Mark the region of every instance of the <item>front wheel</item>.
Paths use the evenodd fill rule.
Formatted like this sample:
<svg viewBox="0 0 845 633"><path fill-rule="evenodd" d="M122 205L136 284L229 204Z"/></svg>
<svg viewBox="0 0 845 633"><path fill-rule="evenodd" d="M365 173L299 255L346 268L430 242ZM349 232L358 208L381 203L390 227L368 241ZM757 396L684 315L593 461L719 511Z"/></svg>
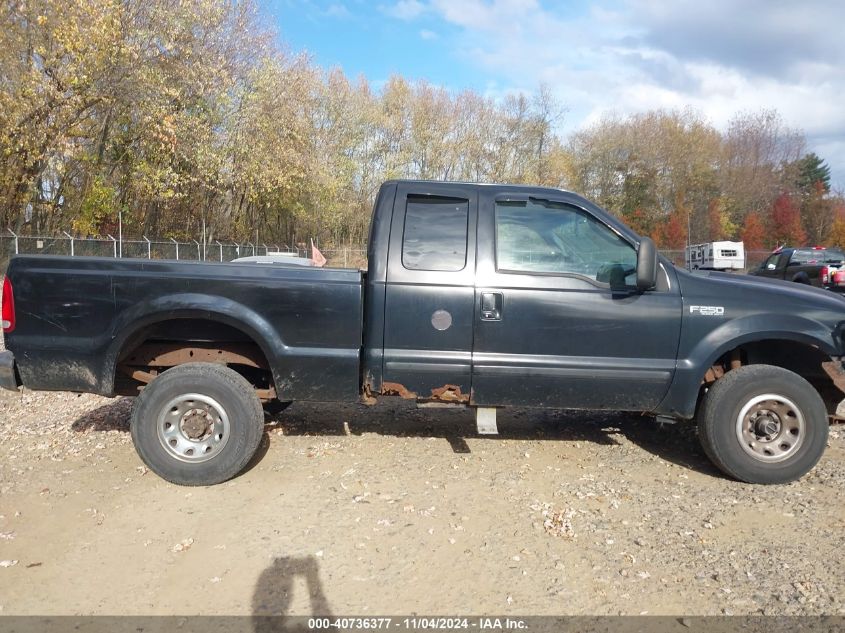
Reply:
<svg viewBox="0 0 845 633"><path fill-rule="evenodd" d="M765 365L749 365L732 370L716 382L705 395L698 421L698 434L705 452L718 468L733 478L750 483L767 484L787 483L798 479L811 470L820 459L826 446L829 428L825 405L817 392L805 379L783 368Z"/></svg>
<svg viewBox="0 0 845 633"><path fill-rule="evenodd" d="M183 485L211 485L223 482L237 475L255 454L263 434L264 420L262 407L252 385L240 375L224 366L208 363L188 363L168 370L145 387L136 401L130 424L130 430L136 450L143 461L152 471L168 481Z"/></svg>

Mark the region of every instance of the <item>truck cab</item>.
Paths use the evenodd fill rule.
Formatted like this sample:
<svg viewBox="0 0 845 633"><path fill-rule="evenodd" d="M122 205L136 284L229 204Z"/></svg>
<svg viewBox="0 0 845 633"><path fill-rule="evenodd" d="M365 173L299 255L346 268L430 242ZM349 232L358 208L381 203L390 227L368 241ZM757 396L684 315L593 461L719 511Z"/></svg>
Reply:
<svg viewBox="0 0 845 633"><path fill-rule="evenodd" d="M541 188L410 182L386 183L380 198L390 202L377 204L367 284L367 315L384 314L384 319L367 321L365 389L374 393L393 393L425 400L447 399L487 407L516 405L555 407L646 410L658 406L673 379L680 328L681 297L673 268L660 262L646 292L637 284L638 238L612 217L574 194Z"/></svg>

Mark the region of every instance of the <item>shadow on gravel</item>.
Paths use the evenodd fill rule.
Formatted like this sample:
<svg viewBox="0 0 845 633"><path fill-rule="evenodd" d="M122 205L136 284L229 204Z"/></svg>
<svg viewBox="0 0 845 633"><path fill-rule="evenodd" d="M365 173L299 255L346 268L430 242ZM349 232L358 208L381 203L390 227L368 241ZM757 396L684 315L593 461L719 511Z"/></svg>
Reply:
<svg viewBox="0 0 845 633"><path fill-rule="evenodd" d="M610 446L620 444L615 436L620 435L649 453L672 463L709 475L722 476L706 457L700 448L692 422L661 426L651 417L628 413L550 410L538 409L505 409L500 412L498 423L500 434L496 436L477 435L472 409L417 409L412 402L384 400L373 406L343 403L295 403L283 412L271 417L265 427L266 431L281 430L283 435L304 435L327 436L375 434L397 437L433 437L445 439L455 454L466 454L472 452L465 438L489 439L495 442L497 438L560 441L581 441ZM82 416L72 424L72 429L80 433L115 430L128 432L133 399L124 397L102 406ZM269 449L269 438L266 432L259 449L245 470L252 469Z"/></svg>
<svg viewBox="0 0 845 633"><path fill-rule="evenodd" d="M620 425L621 432L634 444L657 457L691 470L722 479L729 479L711 463L703 451L697 437L695 424L691 422L683 422L673 425L666 425L662 428L653 418L629 415Z"/></svg>
<svg viewBox="0 0 845 633"><path fill-rule="evenodd" d="M71 428L77 432L85 433L95 431L103 432L116 430L128 432L133 400L132 398L122 397L89 412L74 421Z"/></svg>
<svg viewBox="0 0 845 633"><path fill-rule="evenodd" d="M619 445L619 435L651 454L669 462L712 476L722 476L706 457L701 449L692 422L661 426L650 416L628 413L551 410L522 408L501 410L498 417L499 436L478 435L472 410L418 409L411 403L383 401L374 406L328 403L294 403L288 410L273 417L268 424L268 430L280 429L283 435L308 435L323 436L377 434L396 437L436 437L445 439L456 454L472 452L464 438L475 438L495 441L500 438L512 439L587 442L608 446Z"/></svg>
<svg viewBox="0 0 845 633"><path fill-rule="evenodd" d="M332 618L332 614L319 575L319 568L317 560L313 555L303 557L282 557L274 559L273 563L262 572L258 579L253 593L252 606L253 625L256 632L290 630L285 624L284 619L279 617L288 615L294 595L304 585L310 607L310 615ZM296 584L298 578L301 582Z"/></svg>

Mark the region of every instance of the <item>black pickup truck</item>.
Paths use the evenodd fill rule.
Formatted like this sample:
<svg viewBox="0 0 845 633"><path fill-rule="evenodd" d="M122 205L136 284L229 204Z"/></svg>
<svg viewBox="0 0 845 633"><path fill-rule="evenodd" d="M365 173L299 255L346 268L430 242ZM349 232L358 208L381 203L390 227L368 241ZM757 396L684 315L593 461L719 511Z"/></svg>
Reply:
<svg viewBox="0 0 845 633"><path fill-rule="evenodd" d="M576 194L550 188L392 180L380 187L370 232L368 272L273 265L26 256L11 259L4 285L3 324L8 351L0 353L0 383L3 387L137 395L130 430L140 458L158 475L179 484L202 485L221 482L236 475L256 452L263 430L263 406L299 400L373 402L380 396L397 396L432 406L474 407L479 433L496 433L496 408L516 406L649 412L659 421L696 420L704 450L723 472L746 482L777 483L798 479L818 462L827 443L829 415L844 414L845 298L802 285L713 272L689 274L658 255L651 240L637 235L612 216Z"/></svg>
<svg viewBox="0 0 845 633"><path fill-rule="evenodd" d="M772 253L758 268L751 270L749 274L762 277L791 281L838 292L845 293L845 253L841 249L816 246L800 248L781 248Z"/></svg>

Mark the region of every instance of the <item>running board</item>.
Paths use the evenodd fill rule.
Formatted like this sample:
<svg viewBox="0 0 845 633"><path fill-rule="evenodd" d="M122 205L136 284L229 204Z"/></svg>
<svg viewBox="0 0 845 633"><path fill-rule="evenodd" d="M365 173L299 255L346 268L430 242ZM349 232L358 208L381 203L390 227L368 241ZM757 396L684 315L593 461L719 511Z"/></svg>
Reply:
<svg viewBox="0 0 845 633"><path fill-rule="evenodd" d="M498 434L497 423L497 411L495 408L479 407L476 410L476 421L478 434L487 435L494 435Z"/></svg>

